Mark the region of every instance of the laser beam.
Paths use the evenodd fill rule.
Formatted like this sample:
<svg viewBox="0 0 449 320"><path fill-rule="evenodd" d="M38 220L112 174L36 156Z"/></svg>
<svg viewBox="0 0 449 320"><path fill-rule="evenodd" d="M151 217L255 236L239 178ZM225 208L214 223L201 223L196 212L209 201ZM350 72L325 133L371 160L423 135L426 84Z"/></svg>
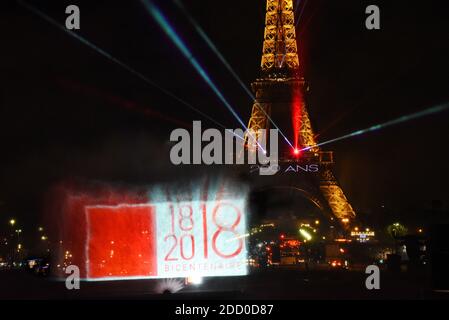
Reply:
<svg viewBox="0 0 449 320"><path fill-rule="evenodd" d="M303 13L305 8L307 4L307 1L309 0L305 0L304 4L301 8L296 24L295 28L296 30L298 26Z"/></svg>
<svg viewBox="0 0 449 320"><path fill-rule="evenodd" d="M226 129L226 127L217 121L173 93L166 89L160 86L141 73L137 71L94 44L83 37L72 31L68 29L46 14L37 8L23 1L19 0L18 1L19 4L40 17L48 22L54 26L65 32L85 45L96 51L96 52L110 60L145 82L149 85L159 90L168 96L194 111L205 118L212 122L218 126L231 132L237 137L244 140L244 137L241 137L235 134L232 130Z"/></svg>
<svg viewBox="0 0 449 320"><path fill-rule="evenodd" d="M301 3L301 0L297 0L296 2L295 9L295 16L297 16L298 10Z"/></svg>
<svg viewBox="0 0 449 320"><path fill-rule="evenodd" d="M191 64L197 72L234 117L247 132L249 135L261 149L264 152L266 152L256 139L248 130L248 129L232 106L230 104L204 69L181 38L176 32L168 20L154 3L148 0L141 0L144 6L148 12L174 44Z"/></svg>
<svg viewBox="0 0 449 320"><path fill-rule="evenodd" d="M210 38L188 11L183 4L181 0L174 0L174 2L178 7L184 14L200 36L214 53L234 78L240 85L250 98L253 101L255 101L255 97L238 75ZM286 142L293 148L293 145L282 131L263 108L259 108L279 132Z"/></svg>
<svg viewBox="0 0 449 320"><path fill-rule="evenodd" d="M185 7L180 0L174 0L174 2L187 18L192 25L200 36L206 43L209 47L216 55L223 64L244 90L250 97L254 98L253 94L243 82L234 70L229 63L224 57L216 46L199 24L192 16Z"/></svg>
<svg viewBox="0 0 449 320"><path fill-rule="evenodd" d="M301 151L307 151L313 148L318 147L360 135L366 133L379 130L384 128L405 122L409 121L429 115L437 113L444 111L449 108L449 103L444 104L433 107L414 113L407 115L385 122L381 124L374 125L366 129L358 130L348 134L332 139L316 144L317 145L307 147L300 150Z"/></svg>

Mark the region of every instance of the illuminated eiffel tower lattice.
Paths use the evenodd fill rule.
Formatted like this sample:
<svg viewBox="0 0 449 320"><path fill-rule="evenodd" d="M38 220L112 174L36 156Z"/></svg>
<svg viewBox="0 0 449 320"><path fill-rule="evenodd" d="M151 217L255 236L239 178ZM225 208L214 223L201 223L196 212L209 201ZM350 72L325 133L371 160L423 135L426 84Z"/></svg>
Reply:
<svg viewBox="0 0 449 320"><path fill-rule="evenodd" d="M309 88L300 72L296 35L293 0L267 0L264 38L261 65L261 77L251 84L255 98L248 127L257 136L258 129L266 129L273 128L272 123L276 123L279 129L283 131L289 141L280 150L282 155L281 159L284 163L293 162L316 161L320 166L319 172L310 189L314 197L326 203L326 207L331 210L331 215L347 226L355 216L354 211L332 172L333 160L333 153L322 151L317 145L306 104L306 96ZM251 145L251 138L247 138L247 146ZM252 147L257 147L253 142Z"/></svg>

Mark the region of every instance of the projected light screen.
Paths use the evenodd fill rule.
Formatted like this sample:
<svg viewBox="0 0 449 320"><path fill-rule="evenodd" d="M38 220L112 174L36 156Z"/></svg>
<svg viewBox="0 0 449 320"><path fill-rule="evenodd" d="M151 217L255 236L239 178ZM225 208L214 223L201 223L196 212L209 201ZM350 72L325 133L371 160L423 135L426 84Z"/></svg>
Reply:
<svg viewBox="0 0 449 320"><path fill-rule="evenodd" d="M130 203L121 203L118 195L108 197L102 201L97 198L84 196L70 197L66 203L64 241L71 248L64 248L60 250L74 257L66 263L79 265L82 278L91 281L136 279L145 278L170 278L200 276L234 276L247 274L246 224L245 199L231 199L199 201L173 201L141 203L138 198L127 197ZM79 232L74 233L74 225Z"/></svg>

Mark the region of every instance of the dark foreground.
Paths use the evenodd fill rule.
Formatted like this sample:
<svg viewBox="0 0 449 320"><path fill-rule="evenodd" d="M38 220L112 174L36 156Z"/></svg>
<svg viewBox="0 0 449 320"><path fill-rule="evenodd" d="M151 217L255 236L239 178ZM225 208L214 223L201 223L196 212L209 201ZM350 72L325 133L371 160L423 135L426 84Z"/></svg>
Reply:
<svg viewBox="0 0 449 320"><path fill-rule="evenodd" d="M163 280L141 280L94 282L81 282L81 290L66 290L64 281L56 281L46 278L37 277L22 271L0 271L0 299L449 299L449 293L434 292L430 285L430 277L425 271L392 273L385 271L381 273L380 290L367 290L365 286L366 276L363 271L314 271L308 272L291 269L272 269L255 272L245 277L238 277L206 278L201 285L190 285L173 294L159 294L160 289L157 284Z"/></svg>

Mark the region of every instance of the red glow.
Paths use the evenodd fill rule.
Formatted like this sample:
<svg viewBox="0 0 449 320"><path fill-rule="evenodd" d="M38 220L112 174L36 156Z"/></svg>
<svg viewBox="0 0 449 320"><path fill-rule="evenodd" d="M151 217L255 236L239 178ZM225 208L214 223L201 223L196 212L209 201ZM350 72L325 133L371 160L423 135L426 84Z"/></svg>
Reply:
<svg viewBox="0 0 449 320"><path fill-rule="evenodd" d="M71 90L77 94L81 94L90 96L97 99L101 99L111 105L116 106L135 112L140 113L152 119L158 119L166 121L171 122L184 128L191 128L191 124L185 122L179 119L171 117L168 115L160 112L148 106L139 105L138 103L123 98L100 90L91 86L88 86L65 79L60 79L59 81L60 85L67 89Z"/></svg>
<svg viewBox="0 0 449 320"><path fill-rule="evenodd" d="M99 206L117 206L122 203L131 204L139 204L148 203L147 193L146 190L127 190L124 188L112 188L105 185L90 185L86 186L82 184L72 183L63 183L54 187L48 197L46 223L48 226L48 231L52 238L57 239L53 259L54 265L74 264L80 268L80 274L81 278L87 278L88 271L86 262L88 251L86 247L88 243L88 236L90 232L90 228L87 224L86 213L86 207ZM66 251L70 252L71 256L69 260L63 258ZM124 231L123 238L129 237ZM130 230L125 227L124 230ZM66 276L63 272L62 276Z"/></svg>
<svg viewBox="0 0 449 320"><path fill-rule="evenodd" d="M49 195L47 213L47 221L49 236L54 239L53 264L57 266L56 275L65 277L64 268L69 265L77 265L80 269L80 278L92 280L118 280L130 278L152 278L185 276L191 269L183 269L183 262L188 261L195 269L195 264L214 266L219 263L229 263L229 267L225 270L206 269L210 276L221 275L247 274L245 268L234 262L246 259L245 243L241 235L246 233L244 201L231 199L227 201L202 201L190 199L184 202L173 200L167 201L157 193L150 195L147 188L130 188L126 186L109 186L99 183L85 183L80 182L57 185ZM231 231L239 241L235 245L229 246L226 241L226 237ZM222 198L227 191L224 186L215 197ZM207 200L211 193L207 192L201 198ZM171 199L168 190L166 198ZM171 258L176 261L170 265Z"/></svg>
<svg viewBox="0 0 449 320"><path fill-rule="evenodd" d="M293 152L295 156L299 156L300 154L299 148L300 144L299 138L300 134L301 119L302 107L304 103L302 94L299 88L293 91L292 111L292 115L293 135L293 144L294 148Z"/></svg>
<svg viewBox="0 0 449 320"><path fill-rule="evenodd" d="M297 240L288 240L285 242L288 246L293 247L300 245L300 242Z"/></svg>
<svg viewBox="0 0 449 320"><path fill-rule="evenodd" d="M88 247L88 277L93 278L116 277L132 277L153 276L157 274L156 233L154 211L151 205L122 205L118 206L105 206L87 207L86 210L89 236L87 245Z"/></svg>

